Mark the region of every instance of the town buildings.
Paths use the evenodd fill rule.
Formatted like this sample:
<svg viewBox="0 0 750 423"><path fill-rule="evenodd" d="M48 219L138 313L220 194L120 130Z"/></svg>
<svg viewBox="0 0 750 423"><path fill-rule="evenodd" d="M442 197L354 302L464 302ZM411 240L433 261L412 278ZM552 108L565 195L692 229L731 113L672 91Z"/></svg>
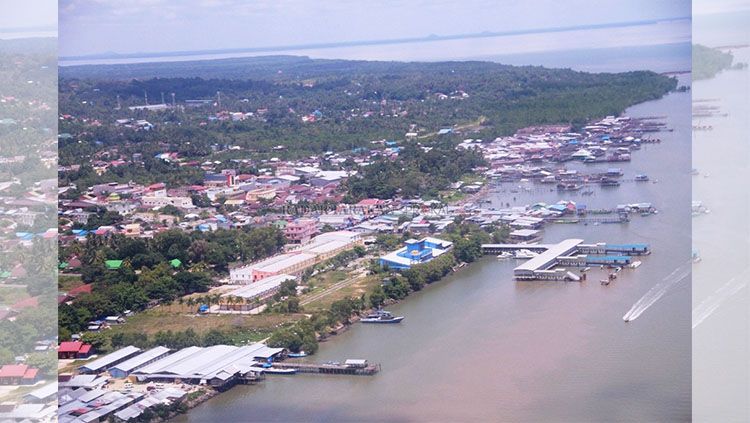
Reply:
<svg viewBox="0 0 750 423"><path fill-rule="evenodd" d="M337 231L322 234L315 237L307 244L301 245L290 251L247 265L240 266L230 269L230 282L236 284L244 284L256 282L268 277L284 274L298 276L306 269L330 258L341 252L363 244L360 234L348 231Z"/></svg>

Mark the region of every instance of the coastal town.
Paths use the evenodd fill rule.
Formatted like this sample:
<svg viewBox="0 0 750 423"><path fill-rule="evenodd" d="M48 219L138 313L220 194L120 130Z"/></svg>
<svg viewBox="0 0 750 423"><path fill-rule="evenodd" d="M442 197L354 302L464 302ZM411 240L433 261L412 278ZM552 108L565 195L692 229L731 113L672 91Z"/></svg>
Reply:
<svg viewBox="0 0 750 423"><path fill-rule="evenodd" d="M545 226L563 223L587 225L621 224L659 212L652 203L613 204L607 209L587 209L585 202L598 189L616 189L621 184L654 184L646 174L626 174L615 165L637 159L643 144L660 143L659 132L669 130L658 118L640 119L609 116L574 131L570 125L547 125L524 128L513 135L487 141L466 137L455 149L479 152L487 166L473 169L473 176L454 183L437 198L367 198L344 204L347 182L377 158L396 159L407 143L417 143L414 133L406 133L403 141L374 141L375 149L327 153L298 160L242 158L225 161L191 161L170 150L157 154L154 159L182 167L193 167L203 172L202 182L173 186L163 181L112 183L89 186L61 185L59 205L61 254L59 270L73 282L58 296L60 304L74 304L77 298L91 294L96 285L81 280L85 252L78 245L116 238L155 240L172 233L214 234L270 228L284 239L275 252L256 259L217 265L203 293L147 301L142 310L126 310L109 315L95 315L60 345L61 421L86 421L114 416L121 421L174 415L238 383L263 383L267 375L310 371L351 375L368 366L366 357L349 358L346 363L317 364L298 358L307 355L301 342L280 343L268 329L239 347L203 341L205 346L154 346L147 348L103 342L100 333L122 338L127 327L146 331L144 315L167 322L171 317L207 320L239 316L251 322L291 312L295 317L281 326L310 319L303 313L337 306L361 296L360 304L343 312L343 318L323 324L315 336L322 340L347 328L370 310L403 298L403 294L380 296L391 292L405 270L445 261L449 265L441 273L456 271L483 254L519 261L513 276L517 280L582 282L595 267L603 285L609 285L623 268L636 269L641 263L636 256L650 254L648 243L616 244L569 239L557 244L542 244ZM104 177L121 166L143 163L142 154L121 155L116 147L99 151L89 165ZM117 256L115 247L102 261L101 277L133 267L134 256ZM194 265L195 258L169 249L175 256L164 256L164 270L175 275ZM516 196L553 191L567 199L554 203L518 203ZM466 245L447 233L458 224L485 233ZM475 128L442 128L437 135L470 135ZM486 196L501 193L507 200L502 208L491 205ZM585 170L588 164L612 163L606 172ZM135 131L151 130L152 124L145 120L134 127ZM240 147L216 146L216 155L227 149L242 154ZM60 166L60 175L80 170L77 166ZM419 289L419 282L408 281L406 289ZM69 115L60 115L63 120L78 119ZM184 248L191 252L195 247L188 242ZM241 172L251 165L254 173ZM119 119L114 125L131 124Z"/></svg>

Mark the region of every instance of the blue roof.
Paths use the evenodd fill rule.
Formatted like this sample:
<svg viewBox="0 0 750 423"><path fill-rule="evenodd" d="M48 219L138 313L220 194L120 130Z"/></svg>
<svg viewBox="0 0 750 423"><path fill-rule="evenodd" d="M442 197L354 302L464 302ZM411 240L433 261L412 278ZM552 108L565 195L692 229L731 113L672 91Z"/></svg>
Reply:
<svg viewBox="0 0 750 423"><path fill-rule="evenodd" d="M649 248L649 244L643 243L627 243L625 244L606 244L607 249L608 248L629 249L645 249Z"/></svg>
<svg viewBox="0 0 750 423"><path fill-rule="evenodd" d="M587 259L592 262L618 262L629 261L633 258L631 256L617 255L610 255L608 256L591 256Z"/></svg>

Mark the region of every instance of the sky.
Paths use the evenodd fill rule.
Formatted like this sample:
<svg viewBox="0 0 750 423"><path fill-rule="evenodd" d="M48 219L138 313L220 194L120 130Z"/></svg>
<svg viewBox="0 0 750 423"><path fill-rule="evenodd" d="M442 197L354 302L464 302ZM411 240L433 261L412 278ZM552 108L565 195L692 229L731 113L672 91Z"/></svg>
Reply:
<svg viewBox="0 0 750 423"><path fill-rule="evenodd" d="M42 31L53 33L56 29L58 21L57 6L57 0L0 0L0 38L5 38L3 34L37 32Z"/></svg>
<svg viewBox="0 0 750 423"><path fill-rule="evenodd" d="M491 0L414 0L410 1L304 0L60 0L59 8L60 57L105 53L127 53L181 51L260 47L427 36L431 34L444 35L543 28L684 17L691 14L691 1L679 0L566 0L495 1Z"/></svg>

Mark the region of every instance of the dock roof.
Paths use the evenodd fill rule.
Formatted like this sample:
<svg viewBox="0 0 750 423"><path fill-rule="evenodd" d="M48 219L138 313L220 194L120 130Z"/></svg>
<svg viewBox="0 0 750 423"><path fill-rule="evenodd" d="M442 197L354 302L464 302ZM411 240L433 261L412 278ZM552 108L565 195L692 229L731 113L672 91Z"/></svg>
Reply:
<svg viewBox="0 0 750 423"><path fill-rule="evenodd" d="M537 256L516 267L514 270L527 271L532 271L545 270L560 256L566 256L580 244L584 241L581 239L566 239L557 244L550 245L548 249Z"/></svg>

